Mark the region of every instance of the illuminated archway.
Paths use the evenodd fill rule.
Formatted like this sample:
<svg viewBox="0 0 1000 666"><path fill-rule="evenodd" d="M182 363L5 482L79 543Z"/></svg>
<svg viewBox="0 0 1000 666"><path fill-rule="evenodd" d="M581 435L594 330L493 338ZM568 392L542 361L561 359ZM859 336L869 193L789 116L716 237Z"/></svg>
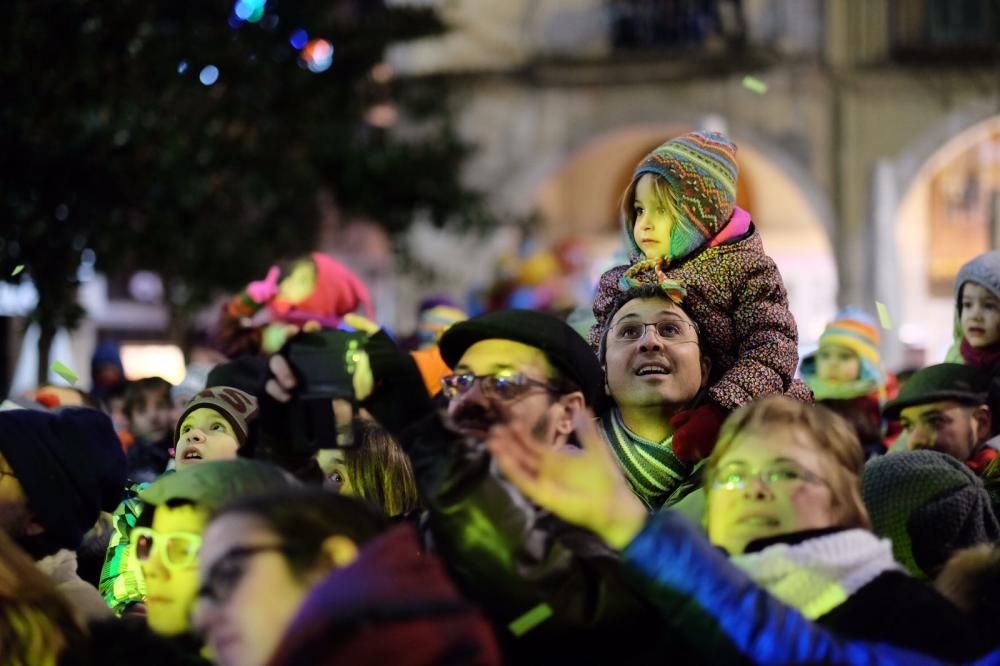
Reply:
<svg viewBox="0 0 1000 666"><path fill-rule="evenodd" d="M940 363L953 338L952 326L954 313L953 278L962 264L981 253L1000 246L1000 115L970 121L966 114L954 114L936 131L918 141L897 160L898 179L906 184L893 222L897 254L899 284L905 286L899 293L902 322L899 333L901 342L916 351L910 363ZM963 128L956 129L956 123L962 119L967 121ZM922 157L922 161L914 167L915 157ZM938 143L929 145L929 138Z"/></svg>

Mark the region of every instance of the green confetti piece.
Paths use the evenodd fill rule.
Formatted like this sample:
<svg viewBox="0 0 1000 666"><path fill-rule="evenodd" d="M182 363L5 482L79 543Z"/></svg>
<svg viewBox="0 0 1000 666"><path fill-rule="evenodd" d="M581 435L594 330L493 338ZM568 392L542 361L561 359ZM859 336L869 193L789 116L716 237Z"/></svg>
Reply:
<svg viewBox="0 0 1000 666"><path fill-rule="evenodd" d="M528 611L513 621L509 625L509 629L515 637L520 637L551 617L554 613L548 604L543 602Z"/></svg>
<svg viewBox="0 0 1000 666"><path fill-rule="evenodd" d="M17 276L19 274L24 270L24 266L22 263L21 265L17 265L14 269L11 275L11 277Z"/></svg>
<svg viewBox="0 0 1000 666"><path fill-rule="evenodd" d="M79 375L71 369L56 359L50 366L50 370L61 377L72 385L76 383L79 379Z"/></svg>
<svg viewBox="0 0 1000 666"><path fill-rule="evenodd" d="M880 302L876 302L876 306L878 315L882 328L886 330L892 330L892 323L887 306Z"/></svg>
<svg viewBox="0 0 1000 666"><path fill-rule="evenodd" d="M754 77L748 75L743 78L742 83L744 88L760 95L766 94L768 90L768 87L766 83Z"/></svg>

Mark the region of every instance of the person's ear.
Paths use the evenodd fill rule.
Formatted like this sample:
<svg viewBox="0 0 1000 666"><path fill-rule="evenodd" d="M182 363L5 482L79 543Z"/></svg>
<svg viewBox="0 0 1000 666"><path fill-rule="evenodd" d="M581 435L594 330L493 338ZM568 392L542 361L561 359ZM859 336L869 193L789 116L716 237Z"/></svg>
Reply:
<svg viewBox="0 0 1000 666"><path fill-rule="evenodd" d="M577 391L561 396L558 402L562 408L555 422L557 434L568 436L574 432L574 415L586 408L583 392Z"/></svg>
<svg viewBox="0 0 1000 666"><path fill-rule="evenodd" d="M990 437L992 425L992 415L990 409L987 405L979 405L973 410L972 417L977 428L976 435L976 444L986 441Z"/></svg>
<svg viewBox="0 0 1000 666"><path fill-rule="evenodd" d="M700 388L703 389L708 385L709 381L712 364L711 363L711 359L706 355L702 355L700 360L702 373Z"/></svg>
<svg viewBox="0 0 1000 666"><path fill-rule="evenodd" d="M332 535L324 539L320 547L321 560L325 569L331 570L345 567L353 563L358 557L358 548L356 543L351 539L342 535Z"/></svg>
<svg viewBox="0 0 1000 666"><path fill-rule="evenodd" d="M40 535L46 532L45 526L38 522L34 514L29 511L29 520L25 527L25 534L28 536L35 536Z"/></svg>

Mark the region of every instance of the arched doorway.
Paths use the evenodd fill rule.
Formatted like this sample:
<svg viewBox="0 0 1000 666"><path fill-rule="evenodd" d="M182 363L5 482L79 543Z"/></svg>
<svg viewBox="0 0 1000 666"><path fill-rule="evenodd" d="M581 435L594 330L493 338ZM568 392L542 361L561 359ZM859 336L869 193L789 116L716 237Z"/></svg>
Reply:
<svg viewBox="0 0 1000 666"><path fill-rule="evenodd" d="M1000 114L975 123L943 140L923 162L911 179L900 201L894 223L899 270L900 300L903 321L899 332L901 341L911 352L911 364L929 364L941 362L953 339L954 295L954 279L961 265L979 254L1000 247Z"/></svg>

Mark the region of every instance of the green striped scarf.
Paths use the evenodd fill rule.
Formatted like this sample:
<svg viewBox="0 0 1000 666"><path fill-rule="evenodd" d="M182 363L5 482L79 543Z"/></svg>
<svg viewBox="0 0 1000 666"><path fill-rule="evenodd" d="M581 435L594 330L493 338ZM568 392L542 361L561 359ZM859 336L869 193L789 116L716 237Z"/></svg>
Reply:
<svg viewBox="0 0 1000 666"><path fill-rule="evenodd" d="M634 493L652 510L659 509L688 476L690 469L675 456L672 450L672 435L658 443L640 437L632 432L625 426L618 408L614 407L601 418L604 434L623 469Z"/></svg>

